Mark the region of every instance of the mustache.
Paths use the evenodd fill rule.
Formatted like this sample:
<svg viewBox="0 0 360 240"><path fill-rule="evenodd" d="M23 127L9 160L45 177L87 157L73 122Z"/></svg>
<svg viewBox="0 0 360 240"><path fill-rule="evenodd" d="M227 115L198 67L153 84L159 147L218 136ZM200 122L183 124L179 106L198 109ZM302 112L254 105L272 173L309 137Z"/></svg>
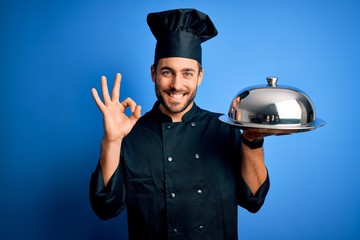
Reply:
<svg viewBox="0 0 360 240"><path fill-rule="evenodd" d="M188 91L179 89L172 87L170 87L166 89L163 89L164 92L176 94L183 94L188 93L186 92Z"/></svg>
<svg viewBox="0 0 360 240"><path fill-rule="evenodd" d="M165 92L172 93L185 93L186 91L179 90L175 89L168 89L164 90Z"/></svg>
<svg viewBox="0 0 360 240"><path fill-rule="evenodd" d="M187 92L189 91L185 90L178 89L172 86L169 87L165 89L162 89L162 91L170 94L184 94L189 93ZM155 83L155 89L156 91L160 91L159 87L157 83Z"/></svg>

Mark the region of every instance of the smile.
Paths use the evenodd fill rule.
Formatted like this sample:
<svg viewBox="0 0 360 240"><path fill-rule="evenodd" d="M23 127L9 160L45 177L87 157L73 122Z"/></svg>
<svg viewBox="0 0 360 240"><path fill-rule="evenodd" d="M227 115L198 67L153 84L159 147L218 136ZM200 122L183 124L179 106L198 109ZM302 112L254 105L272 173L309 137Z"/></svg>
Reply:
<svg viewBox="0 0 360 240"><path fill-rule="evenodd" d="M183 93L168 93L168 96L173 99L180 100L186 95Z"/></svg>

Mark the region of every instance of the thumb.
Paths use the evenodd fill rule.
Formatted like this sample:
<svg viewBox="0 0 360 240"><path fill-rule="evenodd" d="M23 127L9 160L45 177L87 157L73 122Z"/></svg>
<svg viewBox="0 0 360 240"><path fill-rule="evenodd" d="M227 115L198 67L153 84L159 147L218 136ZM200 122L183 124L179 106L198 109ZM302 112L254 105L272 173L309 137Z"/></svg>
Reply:
<svg viewBox="0 0 360 240"><path fill-rule="evenodd" d="M141 116L141 106L139 105L138 104L135 108L134 112L133 113L130 117L131 120L136 122Z"/></svg>

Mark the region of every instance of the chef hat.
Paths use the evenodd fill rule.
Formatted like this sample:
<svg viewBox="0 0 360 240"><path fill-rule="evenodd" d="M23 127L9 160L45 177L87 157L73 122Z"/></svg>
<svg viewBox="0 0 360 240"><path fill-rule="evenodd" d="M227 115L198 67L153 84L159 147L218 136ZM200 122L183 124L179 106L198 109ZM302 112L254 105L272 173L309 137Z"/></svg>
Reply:
<svg viewBox="0 0 360 240"><path fill-rule="evenodd" d="M181 57L193 59L197 61L201 64L201 55L202 57L201 43L206 41L216 36L218 32L209 16L195 9L176 9L161 12L151 13L147 15L147 22L151 30L157 41L155 52L154 63L156 63L159 59L169 57Z"/></svg>

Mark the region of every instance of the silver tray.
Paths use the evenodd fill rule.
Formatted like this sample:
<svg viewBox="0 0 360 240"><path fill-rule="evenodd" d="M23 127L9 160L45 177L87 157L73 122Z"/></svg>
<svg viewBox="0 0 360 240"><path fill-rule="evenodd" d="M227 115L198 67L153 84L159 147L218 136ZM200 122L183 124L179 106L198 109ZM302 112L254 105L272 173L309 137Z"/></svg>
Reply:
<svg viewBox="0 0 360 240"><path fill-rule="evenodd" d="M288 124L269 125L253 123L239 122L235 122L230 119L227 115L223 115L219 117L219 120L233 127L245 130L246 129L256 129L256 131L269 134L273 134L277 135L284 134L289 134L294 133L311 131L316 129L325 125L326 123L324 120L317 118L311 124L307 125L294 125Z"/></svg>

